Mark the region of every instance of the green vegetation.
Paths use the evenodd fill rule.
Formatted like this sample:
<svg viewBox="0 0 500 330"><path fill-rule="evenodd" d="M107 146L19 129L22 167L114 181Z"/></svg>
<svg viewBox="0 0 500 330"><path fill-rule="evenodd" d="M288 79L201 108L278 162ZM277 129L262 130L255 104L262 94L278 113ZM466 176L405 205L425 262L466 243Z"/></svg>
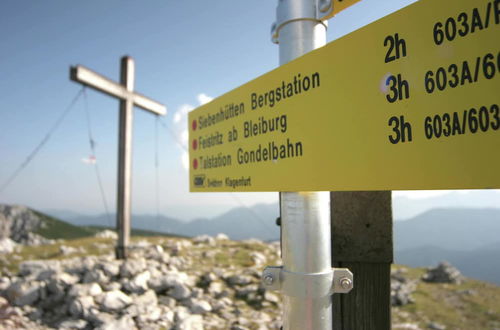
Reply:
<svg viewBox="0 0 500 330"><path fill-rule="evenodd" d="M33 210L36 215L40 217L42 221L42 225L35 233L49 239L73 239L93 236L99 232L107 229L115 231L115 228L113 228L102 226L76 226ZM175 236L158 232L136 229L131 229L131 236L142 236L149 237L154 236L177 237L185 237L180 235Z"/></svg>
<svg viewBox="0 0 500 330"><path fill-rule="evenodd" d="M152 237L156 237L160 236L167 237L171 237L188 238L185 236L179 235L175 235L158 232L148 230L136 229L131 229L131 236ZM94 233L91 235L94 235L101 231L106 230L116 231L116 228L114 228L103 226L98 226L92 225L94 226L84 226L79 228L83 228L88 231Z"/></svg>
<svg viewBox="0 0 500 330"><path fill-rule="evenodd" d="M84 227L75 226L65 222L56 219L46 215L37 211L32 211L42 220L42 224L40 227L35 233L49 239L72 239L86 237L94 235L96 233Z"/></svg>
<svg viewBox="0 0 500 330"><path fill-rule="evenodd" d="M500 287L492 284L471 279L467 279L463 284L434 283L418 282L417 288L414 294L415 303L393 308L393 323L403 323L407 322L416 323L424 330L430 322L436 322L443 325L448 329L494 329L500 327ZM425 269L415 269L398 266L393 267L407 269L403 276L415 280L420 279L425 272Z"/></svg>

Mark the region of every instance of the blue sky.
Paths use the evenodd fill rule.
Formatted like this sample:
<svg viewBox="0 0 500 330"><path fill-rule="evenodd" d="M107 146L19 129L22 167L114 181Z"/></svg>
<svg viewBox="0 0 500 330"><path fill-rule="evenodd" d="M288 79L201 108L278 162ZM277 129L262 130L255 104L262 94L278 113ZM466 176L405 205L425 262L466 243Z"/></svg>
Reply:
<svg viewBox="0 0 500 330"><path fill-rule="evenodd" d="M151 1L108 0L68 1L4 0L0 5L0 185L6 180L39 142L82 87L69 80L69 65L81 64L115 80L119 78L119 58L124 55L133 56L136 62L136 90L166 105L169 111L163 120L169 131L161 126L159 134L160 213L186 219L217 214L231 207L277 201L277 193L225 194L189 194L187 172L182 165L183 150L177 143L183 139L186 111L213 97L219 96L275 68L278 64L278 47L270 42L270 27L275 18L276 1L263 0L245 1ZM0 195L0 202L24 204L39 209L63 209L86 213L100 213L104 211L92 165L84 161L90 154L84 108L84 101L81 97L62 124L28 167ZM91 117L94 138L97 142L97 160L102 173L106 197L112 211L115 207L118 110L118 101L87 89L87 102ZM156 209L155 180L155 117L136 108L134 128L133 189L133 213L154 213ZM413 2L408 0L378 1L364 0L329 21L328 38L329 42ZM404 192L395 194L413 197L428 197L426 192L414 195Z"/></svg>

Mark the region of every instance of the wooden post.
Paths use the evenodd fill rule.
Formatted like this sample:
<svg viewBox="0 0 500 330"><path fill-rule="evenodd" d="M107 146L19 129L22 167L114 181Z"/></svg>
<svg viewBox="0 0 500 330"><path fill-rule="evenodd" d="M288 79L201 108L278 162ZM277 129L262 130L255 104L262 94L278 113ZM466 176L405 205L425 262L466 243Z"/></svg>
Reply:
<svg viewBox="0 0 500 330"><path fill-rule="evenodd" d="M97 90L120 100L118 161L117 214L117 224L118 240L116 248L116 257L119 259L126 259L130 236L131 208L131 184L132 162L132 139L133 117L133 107L134 105L157 115L165 115L167 110L165 106L134 91L134 77L135 67L133 59L127 55L121 58L121 74L120 83L115 82L80 65L70 68L70 79L74 81Z"/></svg>
<svg viewBox="0 0 500 330"><path fill-rule="evenodd" d="M391 329L390 278L390 269L393 257L391 191L377 191L375 192L331 192L332 246L332 253L333 267L348 267L354 275L354 288L349 294L333 294L333 330L380 330Z"/></svg>

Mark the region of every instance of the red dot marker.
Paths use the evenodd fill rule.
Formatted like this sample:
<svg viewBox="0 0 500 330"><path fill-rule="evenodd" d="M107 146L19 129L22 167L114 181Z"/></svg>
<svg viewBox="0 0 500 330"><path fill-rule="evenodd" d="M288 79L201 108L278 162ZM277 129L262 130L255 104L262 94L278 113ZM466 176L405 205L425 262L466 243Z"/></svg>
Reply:
<svg viewBox="0 0 500 330"><path fill-rule="evenodd" d="M194 139L192 142L192 146L193 150L196 150L198 145L197 139Z"/></svg>
<svg viewBox="0 0 500 330"><path fill-rule="evenodd" d="M197 159L194 159L193 162L193 168L196 169L197 169L198 165L198 163Z"/></svg>
<svg viewBox="0 0 500 330"><path fill-rule="evenodd" d="M192 129L193 131L196 130L197 126L197 124L196 120L193 120L192 123Z"/></svg>

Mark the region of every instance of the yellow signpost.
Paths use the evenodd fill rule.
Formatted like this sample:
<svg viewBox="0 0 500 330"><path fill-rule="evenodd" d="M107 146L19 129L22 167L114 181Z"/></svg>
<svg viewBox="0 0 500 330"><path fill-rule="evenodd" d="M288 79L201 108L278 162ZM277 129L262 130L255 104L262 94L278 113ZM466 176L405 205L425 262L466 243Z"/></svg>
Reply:
<svg viewBox="0 0 500 330"><path fill-rule="evenodd" d="M345 9L360 1L361 0L334 0L332 1L333 5L333 9L330 14L322 18L324 20L328 19L334 16Z"/></svg>
<svg viewBox="0 0 500 330"><path fill-rule="evenodd" d="M450 0L442 1L422 0L264 75L191 112L189 116L190 164L190 190L195 192L218 191L318 191L443 189L475 189L500 188L500 0Z"/></svg>

